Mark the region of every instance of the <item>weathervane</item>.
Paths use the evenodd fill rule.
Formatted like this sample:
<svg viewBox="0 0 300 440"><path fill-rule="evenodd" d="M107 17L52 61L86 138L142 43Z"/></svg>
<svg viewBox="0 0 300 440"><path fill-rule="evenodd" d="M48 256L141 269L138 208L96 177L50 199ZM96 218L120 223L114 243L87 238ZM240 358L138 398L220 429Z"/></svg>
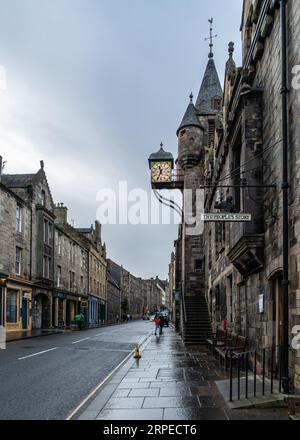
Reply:
<svg viewBox="0 0 300 440"><path fill-rule="evenodd" d="M213 39L218 37L218 35L213 35L213 25L214 19L212 18L207 21L210 23L210 37L206 38L205 37L205 41L210 41L210 46L209 44L210 49L209 58L213 58Z"/></svg>

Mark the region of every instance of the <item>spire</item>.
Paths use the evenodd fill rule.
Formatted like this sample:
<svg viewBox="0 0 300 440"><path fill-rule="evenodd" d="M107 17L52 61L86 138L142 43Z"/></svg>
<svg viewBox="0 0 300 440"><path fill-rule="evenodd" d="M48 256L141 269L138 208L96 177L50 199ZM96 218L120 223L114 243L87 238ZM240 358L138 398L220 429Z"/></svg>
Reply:
<svg viewBox="0 0 300 440"><path fill-rule="evenodd" d="M236 73L236 65L233 58L234 48L234 43L232 42L230 42L228 46L229 58L226 64L226 74L232 81L235 77Z"/></svg>
<svg viewBox="0 0 300 440"><path fill-rule="evenodd" d="M177 135L178 135L180 130L187 127L193 126L202 129L202 127L200 123L198 118L196 109L193 102L193 96L192 92L189 98L190 98L190 102L188 106L182 121L177 131Z"/></svg>
<svg viewBox="0 0 300 440"><path fill-rule="evenodd" d="M208 62L198 97L196 103L196 107L200 114L206 114L217 113L217 110L214 109L213 102L213 98L218 97L223 98L223 93L222 89L216 68L215 63L213 58L211 57Z"/></svg>
<svg viewBox="0 0 300 440"><path fill-rule="evenodd" d="M206 38L205 37L205 41L210 41L209 48L210 46L210 52L208 56L210 59L213 58L214 54L213 53L213 39L217 38L218 37L217 33L216 35L213 35L213 25L214 19L212 18L207 21L210 23L210 37Z"/></svg>

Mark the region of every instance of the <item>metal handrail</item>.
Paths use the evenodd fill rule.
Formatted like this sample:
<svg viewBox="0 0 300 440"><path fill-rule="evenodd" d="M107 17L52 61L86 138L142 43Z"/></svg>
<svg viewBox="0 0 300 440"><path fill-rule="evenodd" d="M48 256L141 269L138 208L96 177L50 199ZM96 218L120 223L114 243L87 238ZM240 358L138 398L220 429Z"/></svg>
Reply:
<svg viewBox="0 0 300 440"><path fill-rule="evenodd" d="M245 370L245 376L243 377L246 381L245 386L245 398L249 399L249 371L253 371L253 377L254 381L253 386L253 398L257 397L257 383L258 373L257 375L258 357L259 353L261 372L262 386L262 391L261 389L262 396L266 396L266 384L268 369L268 365L269 363L270 383L270 394L273 394L274 390L274 380L278 378L278 389L280 394L282 391L282 361L283 347L278 345L264 348L257 350L250 350L239 353L234 351L234 349L229 349L228 351L230 362L230 380L229 401L233 403L233 379L234 361L237 365L237 397L239 401L241 398L241 371ZM278 355L277 361L279 363L276 365L275 357L276 351ZM252 355L252 369L250 366L249 359ZM267 352L271 353L267 365ZM273 369L275 365L277 368Z"/></svg>

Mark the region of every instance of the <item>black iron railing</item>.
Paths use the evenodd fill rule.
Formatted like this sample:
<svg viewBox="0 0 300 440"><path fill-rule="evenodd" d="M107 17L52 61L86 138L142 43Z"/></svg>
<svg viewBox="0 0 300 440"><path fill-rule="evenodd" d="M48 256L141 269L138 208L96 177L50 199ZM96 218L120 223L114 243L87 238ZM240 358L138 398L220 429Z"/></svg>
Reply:
<svg viewBox="0 0 300 440"><path fill-rule="evenodd" d="M248 351L241 353L237 353L232 350L229 353L230 369L230 378L229 401L254 398L283 392L282 383L283 347L279 346L265 348L260 350Z"/></svg>

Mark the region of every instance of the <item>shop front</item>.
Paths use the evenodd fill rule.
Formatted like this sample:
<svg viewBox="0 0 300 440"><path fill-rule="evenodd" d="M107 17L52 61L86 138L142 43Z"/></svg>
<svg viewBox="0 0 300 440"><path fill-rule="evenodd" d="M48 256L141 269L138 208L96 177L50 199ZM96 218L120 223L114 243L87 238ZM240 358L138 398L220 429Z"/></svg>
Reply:
<svg viewBox="0 0 300 440"><path fill-rule="evenodd" d="M83 305L87 304L87 297L83 296L67 295L66 300L66 327L71 328L77 328L77 324L75 318L75 316L81 313L83 313L83 314L85 318L85 325L87 325L87 308Z"/></svg>
<svg viewBox="0 0 300 440"><path fill-rule="evenodd" d="M106 302L101 299L100 298L93 295L89 295L88 302L88 324L90 328L101 327L99 326L105 325L106 321Z"/></svg>
<svg viewBox="0 0 300 440"><path fill-rule="evenodd" d="M4 287L2 287L1 301L2 319L3 324L6 328L6 332L19 331L26 331L31 330L32 326L32 291L29 287L16 284L10 282Z"/></svg>

